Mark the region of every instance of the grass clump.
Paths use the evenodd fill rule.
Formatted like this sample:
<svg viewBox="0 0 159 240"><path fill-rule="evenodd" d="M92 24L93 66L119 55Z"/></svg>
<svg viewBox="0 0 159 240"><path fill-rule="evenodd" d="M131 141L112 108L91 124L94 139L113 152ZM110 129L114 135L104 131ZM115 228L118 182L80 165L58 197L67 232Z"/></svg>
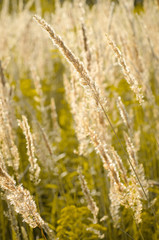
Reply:
<svg viewBox="0 0 159 240"><path fill-rule="evenodd" d="M142 10L138 15L134 10L133 1L115 3L108 0L108 4L101 0L90 9L83 1L66 2L61 6L60 1L55 1L55 10L52 14L45 12L39 1L35 1L35 13L34 18L31 1L26 5L21 4L19 10L15 6L11 14L6 1L2 8L0 18L1 23L0 28L1 35L0 46L0 185L1 190L0 209L4 214L0 216L0 239L82 239L157 239L159 234L158 229L158 211L159 207L158 190L159 167L158 162L158 127L159 108L158 95L158 65L159 53L157 29L159 25L158 5L146 1ZM47 34L40 29L36 22L44 29ZM54 44L49 41L48 34ZM37 15L43 14L43 18Z"/></svg>

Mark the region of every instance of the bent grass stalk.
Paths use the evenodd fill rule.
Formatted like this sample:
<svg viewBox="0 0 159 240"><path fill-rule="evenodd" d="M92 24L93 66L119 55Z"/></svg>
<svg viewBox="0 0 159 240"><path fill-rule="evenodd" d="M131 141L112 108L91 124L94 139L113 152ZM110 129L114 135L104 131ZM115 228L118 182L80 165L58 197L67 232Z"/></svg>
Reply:
<svg viewBox="0 0 159 240"><path fill-rule="evenodd" d="M52 240L53 238L53 234L51 230L49 229L47 225L41 217L37 210L36 204L35 203L33 199L28 190L24 189L22 185L16 185L16 183L14 180L0 165L0 188L5 192L6 198L9 204L14 207L14 210L22 216L24 221L29 224L30 227L34 228L39 227L44 238L43 228L48 235L49 237L50 235Z"/></svg>
<svg viewBox="0 0 159 240"><path fill-rule="evenodd" d="M118 63L121 67L124 75L133 92L136 94L136 97L140 104L142 104L144 100L143 99L143 95L141 87L139 87L139 84L137 79L135 79L135 78L131 73L129 67L127 65L126 61L121 52L114 42L112 41L108 35L106 35L107 40L109 45L110 45L116 56L118 60Z"/></svg>
<svg viewBox="0 0 159 240"><path fill-rule="evenodd" d="M82 86L85 87L89 88L91 94L97 105L98 106L100 106L101 110L105 116L113 132L116 137L119 144L123 150L125 154L127 154L125 149L118 136L114 128L108 115L105 110L99 95L99 93L94 82L90 76L88 72L85 68L83 64L71 51L66 45L60 36L57 35L54 30L45 20L40 17L36 15L33 18L37 21L42 28L47 31L50 37L54 44L55 45L59 48L60 51L65 57L68 62L72 64L75 69L79 74L79 75L83 81L81 83ZM144 194L148 202L148 197L141 182L135 169L129 158L128 157L128 161L131 167Z"/></svg>

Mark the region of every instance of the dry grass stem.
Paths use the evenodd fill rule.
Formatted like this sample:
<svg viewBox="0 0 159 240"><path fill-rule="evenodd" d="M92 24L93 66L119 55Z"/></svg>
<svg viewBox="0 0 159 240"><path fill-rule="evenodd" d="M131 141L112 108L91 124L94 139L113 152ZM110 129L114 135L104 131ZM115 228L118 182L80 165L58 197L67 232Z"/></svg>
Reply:
<svg viewBox="0 0 159 240"><path fill-rule="evenodd" d="M79 179L81 184L82 190L85 196L88 206L88 207L92 213L94 218L94 223L97 223L97 214L98 216L99 209L96 204L92 197L86 181L80 170L78 171L79 173Z"/></svg>
<svg viewBox="0 0 159 240"><path fill-rule="evenodd" d="M143 93L141 87L140 87L138 82L135 78L131 73L129 67L128 67L124 58L121 52L117 46L115 44L110 38L107 34L106 36L107 40L109 45L110 45L116 56L118 60L119 65L121 66L126 79L132 90L136 95L136 97L140 104L144 103L143 102Z"/></svg>
<svg viewBox="0 0 159 240"><path fill-rule="evenodd" d="M35 184L36 186L40 181L39 176L40 172L40 168L38 164L37 163L37 158L35 156L35 151L34 147L33 138L30 130L30 126L29 126L27 118L24 116L22 116L22 121L18 120L18 123L21 128L22 129L25 136L27 147L27 149L28 159L30 163L30 167L29 169L30 173L30 177L31 179Z"/></svg>
<svg viewBox="0 0 159 240"><path fill-rule="evenodd" d="M121 117L124 123L128 130L129 129L130 130L131 129L130 122L127 112L123 103L121 100L121 97L118 97L117 104L117 106L119 110Z"/></svg>

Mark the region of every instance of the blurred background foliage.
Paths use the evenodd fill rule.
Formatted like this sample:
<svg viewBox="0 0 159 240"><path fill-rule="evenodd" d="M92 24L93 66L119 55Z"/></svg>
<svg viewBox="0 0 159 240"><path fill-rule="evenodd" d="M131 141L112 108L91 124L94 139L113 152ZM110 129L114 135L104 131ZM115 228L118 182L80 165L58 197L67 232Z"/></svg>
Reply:
<svg viewBox="0 0 159 240"><path fill-rule="evenodd" d="M55 0L40 0L40 2L42 9L42 14L44 14L44 12L55 12ZM30 0L17 0L11 1L13 0L7 0L9 1L9 5L10 11L11 13L13 9L14 11L15 5L19 6L18 5L23 3L24 7L29 1ZM151 1L155 2L155 0L134 0L134 7L137 8L142 8L144 4L144 1ZM95 4L99 3L98 2L98 0L85 0L86 4L88 4L90 8ZM62 5L65 1L69 1L72 2L76 0L59 0L59 2L61 3L61 7ZM33 2L32 7L30 9L33 11L35 11L35 4L37 4ZM2 9L2 7L4 0L1 0L0 5L0 9ZM120 0L111 0L112 2L119 3ZM106 5L107 3L110 0L105 0ZM14 4L14 8L13 6Z"/></svg>

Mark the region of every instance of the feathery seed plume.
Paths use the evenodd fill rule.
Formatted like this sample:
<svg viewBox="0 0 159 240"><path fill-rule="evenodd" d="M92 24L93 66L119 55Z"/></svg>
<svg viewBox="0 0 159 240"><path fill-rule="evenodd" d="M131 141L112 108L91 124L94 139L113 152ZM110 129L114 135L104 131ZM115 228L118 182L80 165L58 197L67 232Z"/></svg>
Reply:
<svg viewBox="0 0 159 240"><path fill-rule="evenodd" d="M40 181L39 176L40 172L40 168L38 164L37 163L37 158L35 156L35 151L34 147L33 138L30 130L30 126L29 126L27 118L24 116L22 116L22 121L18 120L18 124L21 128L22 129L25 136L27 147L27 151L28 159L30 163L30 169L29 167L30 172L30 176L31 180L35 183L36 186Z"/></svg>

